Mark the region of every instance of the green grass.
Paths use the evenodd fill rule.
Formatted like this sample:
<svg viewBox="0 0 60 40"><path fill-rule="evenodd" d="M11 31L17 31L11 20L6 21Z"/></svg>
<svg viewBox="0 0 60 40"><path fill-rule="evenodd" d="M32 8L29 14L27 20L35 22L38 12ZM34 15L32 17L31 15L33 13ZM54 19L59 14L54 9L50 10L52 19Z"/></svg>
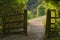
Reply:
<svg viewBox="0 0 60 40"><path fill-rule="evenodd" d="M44 27L46 27L46 19L44 19L42 23L43 23Z"/></svg>

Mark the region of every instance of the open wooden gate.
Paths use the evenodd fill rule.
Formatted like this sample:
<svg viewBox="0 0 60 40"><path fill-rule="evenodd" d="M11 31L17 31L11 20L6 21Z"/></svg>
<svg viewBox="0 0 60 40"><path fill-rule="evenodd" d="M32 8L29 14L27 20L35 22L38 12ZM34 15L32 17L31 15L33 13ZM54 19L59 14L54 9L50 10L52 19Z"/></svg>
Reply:
<svg viewBox="0 0 60 40"><path fill-rule="evenodd" d="M0 15L1 25L0 36L3 36L7 34L10 34L15 33L13 34L18 33L22 31L26 34L27 34L27 10L23 10L25 11L23 13L19 13L13 14L15 13L12 14Z"/></svg>
<svg viewBox="0 0 60 40"><path fill-rule="evenodd" d="M57 30L56 32L57 26L55 24L57 20L59 17L57 17L56 10L52 9L48 9L47 14L46 26L46 32L47 38L53 37L57 36ZM51 16L52 12L54 12L54 16ZM52 20L54 20L53 24L52 21ZM53 27L53 25L54 25L54 26Z"/></svg>

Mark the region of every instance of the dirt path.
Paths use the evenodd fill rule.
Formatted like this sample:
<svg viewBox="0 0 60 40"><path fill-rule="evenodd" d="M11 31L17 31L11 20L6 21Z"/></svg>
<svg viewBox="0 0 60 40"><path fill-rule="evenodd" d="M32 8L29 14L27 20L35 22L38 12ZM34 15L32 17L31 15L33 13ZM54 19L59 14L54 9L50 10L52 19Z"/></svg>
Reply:
<svg viewBox="0 0 60 40"><path fill-rule="evenodd" d="M28 21L29 25L28 26L28 31L29 29L31 30L27 32L29 33L30 36L34 35L32 36L34 37L30 37L34 40L42 40L44 36L45 32L45 29L42 23L42 22L45 18L45 16L44 16L31 20ZM29 26L30 26L30 27L29 28ZM36 39L33 39L34 38Z"/></svg>
<svg viewBox="0 0 60 40"><path fill-rule="evenodd" d="M44 16L31 20L28 21L29 25L28 23L28 27L27 31L28 29L27 33L28 31L28 36L20 34L10 35L3 38L0 38L0 40L43 40L44 35L45 33L45 29L42 23L43 19L44 21L45 16Z"/></svg>

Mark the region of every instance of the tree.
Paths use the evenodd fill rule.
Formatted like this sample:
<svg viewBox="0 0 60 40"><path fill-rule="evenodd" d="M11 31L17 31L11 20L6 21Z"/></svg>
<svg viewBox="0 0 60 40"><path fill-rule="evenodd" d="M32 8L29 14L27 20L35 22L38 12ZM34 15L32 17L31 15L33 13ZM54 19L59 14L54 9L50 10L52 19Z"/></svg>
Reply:
<svg viewBox="0 0 60 40"><path fill-rule="evenodd" d="M55 5L58 6L60 4L60 0L45 0L46 2L50 2Z"/></svg>
<svg viewBox="0 0 60 40"><path fill-rule="evenodd" d="M10 13L14 13L18 12L18 13L22 12L25 8L25 4L24 3L28 2L27 1L27 0L24 1L26 2L23 1L25 0L4 0L0 0L0 11L1 13L0 14L5 14L3 15Z"/></svg>
<svg viewBox="0 0 60 40"><path fill-rule="evenodd" d="M60 10L60 0L45 0L47 3L50 2L59 9L57 10Z"/></svg>

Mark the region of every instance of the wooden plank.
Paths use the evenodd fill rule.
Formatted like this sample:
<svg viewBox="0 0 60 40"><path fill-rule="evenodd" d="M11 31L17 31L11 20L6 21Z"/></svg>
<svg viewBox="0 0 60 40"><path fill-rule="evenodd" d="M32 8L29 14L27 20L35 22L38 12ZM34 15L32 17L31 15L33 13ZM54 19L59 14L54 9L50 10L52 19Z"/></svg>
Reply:
<svg viewBox="0 0 60 40"><path fill-rule="evenodd" d="M23 31L25 34L27 34L27 10L24 11L24 13L17 13L17 14L6 14L6 15L3 14L3 15L0 15L0 17L2 17L2 26L3 28L2 28L2 31L3 32L2 35L6 35L10 33L17 33L20 32L20 30L21 28L23 28ZM23 18L23 20L19 20ZM15 19L12 18L15 17ZM12 19L13 21L10 21ZM22 15L24 16L22 17ZM12 29L13 31L11 31ZM8 18L8 21L7 21ZM16 18L16 17L18 17ZM15 20L15 19L17 19ZM20 29L18 30L18 29ZM21 17L21 18L20 17ZM17 23L17 24L16 24ZM15 25L14 24L15 24ZM22 24L22 25L21 25Z"/></svg>
<svg viewBox="0 0 60 40"><path fill-rule="evenodd" d="M19 13L21 14L13 14L1 15L5 17L14 16L24 15L24 13Z"/></svg>
<svg viewBox="0 0 60 40"><path fill-rule="evenodd" d="M5 22L5 24L6 24L10 23L8 24L17 23L25 22L23 20L21 21L17 21L9 22Z"/></svg>
<svg viewBox="0 0 60 40"><path fill-rule="evenodd" d="M51 19L58 19L60 17L51 17Z"/></svg>
<svg viewBox="0 0 60 40"><path fill-rule="evenodd" d="M55 26L55 23L51 23L49 24L54 24Z"/></svg>
<svg viewBox="0 0 60 40"><path fill-rule="evenodd" d="M19 29L24 27L22 26L20 27L13 27L15 28L10 27L9 29ZM8 30L8 28L5 29Z"/></svg>

